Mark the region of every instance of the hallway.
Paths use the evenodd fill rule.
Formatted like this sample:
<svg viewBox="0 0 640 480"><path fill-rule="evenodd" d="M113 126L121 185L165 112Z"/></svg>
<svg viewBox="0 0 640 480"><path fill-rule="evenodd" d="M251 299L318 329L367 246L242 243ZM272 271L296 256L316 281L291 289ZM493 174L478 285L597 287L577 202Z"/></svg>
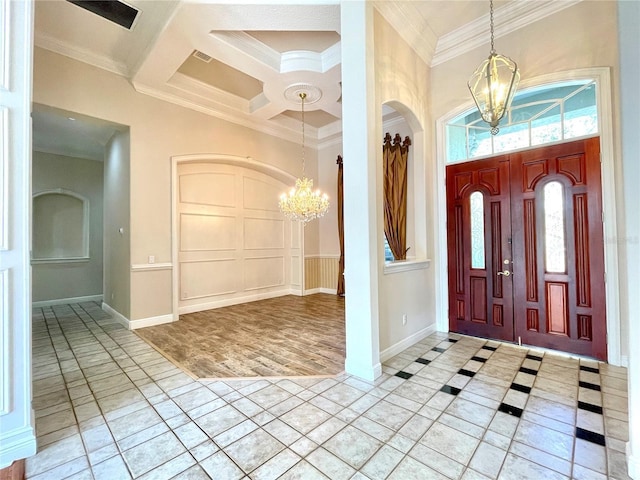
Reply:
<svg viewBox="0 0 640 480"><path fill-rule="evenodd" d="M33 362L34 396L39 453L27 460L27 479L208 479L297 479L493 479L627 479L624 449L628 434L625 368L452 334L433 334L385 363L382 376L373 385L348 375L322 379L194 381L137 336L108 317L95 302L35 309L33 317Z"/></svg>

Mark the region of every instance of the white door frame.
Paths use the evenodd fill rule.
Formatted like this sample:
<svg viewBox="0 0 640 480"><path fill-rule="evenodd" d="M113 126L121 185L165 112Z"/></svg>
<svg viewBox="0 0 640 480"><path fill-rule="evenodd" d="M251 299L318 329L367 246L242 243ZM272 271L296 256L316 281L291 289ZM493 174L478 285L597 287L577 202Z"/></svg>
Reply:
<svg viewBox="0 0 640 480"><path fill-rule="evenodd" d="M31 129L34 2L1 0L0 5L0 427L0 470L15 461L36 454L35 416L32 406L32 352L30 239L32 207L31 190Z"/></svg>
<svg viewBox="0 0 640 480"><path fill-rule="evenodd" d="M570 80L587 79L595 79L601 153L602 195L605 243L604 247L606 280L607 355L609 364L627 366L627 356L622 356L620 335L621 327L619 310L618 267L617 232L616 207L616 189L614 146L611 71L610 67L595 67L554 73L533 78L521 82L521 89L552 84ZM436 149L438 225L446 225L446 188L445 184L446 164L446 125L451 119L474 107L472 99L436 121L437 134ZM436 240L436 275L438 288L436 294L436 330L445 332L449 330L448 308L447 229L439 229Z"/></svg>

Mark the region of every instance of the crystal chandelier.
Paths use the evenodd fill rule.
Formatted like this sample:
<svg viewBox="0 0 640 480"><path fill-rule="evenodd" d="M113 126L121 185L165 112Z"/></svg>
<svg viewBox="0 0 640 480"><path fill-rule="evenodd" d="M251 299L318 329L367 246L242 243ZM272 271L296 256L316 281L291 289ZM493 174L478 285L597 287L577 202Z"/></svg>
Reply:
<svg viewBox="0 0 640 480"><path fill-rule="evenodd" d="M302 92L299 96L301 100L302 110L302 177L295 180L295 186L288 193L284 193L280 196L279 207L282 213L289 219L302 222L305 224L310 221L323 216L327 211L329 207L329 200L327 195L320 192L320 190L313 191L313 180L305 177L305 134L304 111L304 104L306 97L306 93Z"/></svg>
<svg viewBox="0 0 640 480"><path fill-rule="evenodd" d="M468 86L483 120L491 125L491 134L495 135L499 132L498 124L510 106L519 82L520 76L516 63L509 58L495 53L494 45L493 0L490 0L490 17L491 49L489 57L483 61L473 74L468 82Z"/></svg>

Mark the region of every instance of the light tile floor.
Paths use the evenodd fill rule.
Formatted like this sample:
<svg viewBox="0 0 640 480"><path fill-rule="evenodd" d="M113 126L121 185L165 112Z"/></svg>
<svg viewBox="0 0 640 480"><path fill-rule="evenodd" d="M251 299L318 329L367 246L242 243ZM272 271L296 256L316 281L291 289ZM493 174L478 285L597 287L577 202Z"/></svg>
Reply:
<svg viewBox="0 0 640 480"><path fill-rule="evenodd" d="M230 479L455 479L472 480L495 479L627 479L624 450L628 434L626 370L602 363L450 334L433 334L385 363L382 376L373 384L345 374L335 378L225 381L194 381L138 337L112 320L94 303L39 309L33 315L34 403L38 440L38 454L26 460L27 478L32 479Z"/></svg>

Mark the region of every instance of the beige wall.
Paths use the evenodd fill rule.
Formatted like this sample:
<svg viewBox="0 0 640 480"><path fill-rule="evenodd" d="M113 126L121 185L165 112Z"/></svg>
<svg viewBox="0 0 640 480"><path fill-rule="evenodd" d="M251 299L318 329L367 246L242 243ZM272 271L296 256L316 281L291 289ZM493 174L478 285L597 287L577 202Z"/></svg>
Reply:
<svg viewBox="0 0 640 480"><path fill-rule="evenodd" d="M340 252L337 228L337 175L338 167L336 163L337 156L342 154L342 143L335 143L322 148L318 152L318 174L319 180L324 186L326 193L329 195L331 204L329 210L319 222L319 255L339 256Z"/></svg>
<svg viewBox="0 0 640 480"><path fill-rule="evenodd" d="M104 167L104 296L103 301L126 318L130 315L131 294L130 289L130 201L129 190L130 138L129 131L115 133L107 145L106 149ZM164 299L157 299L156 303L162 303ZM154 283L150 281L150 288Z"/></svg>
<svg viewBox="0 0 640 480"><path fill-rule="evenodd" d="M257 161L273 165L294 175L300 174L300 143L286 141L136 92L124 78L36 47L34 54L34 101L66 110L85 114L130 126L130 265L146 264L149 255L154 255L157 263L171 263L171 179L170 158L175 155L195 153L216 153L251 157ZM140 319L171 313L171 270L158 272L140 271L130 274L131 284L130 319ZM305 230L305 248L310 254L318 251L317 225ZM307 148L306 163L307 174L315 177L317 173L317 156L315 150ZM317 183L322 190L326 186Z"/></svg>
<svg viewBox="0 0 640 480"><path fill-rule="evenodd" d="M429 119L428 88L430 81L430 69L380 15L376 13L374 26L375 44L374 54L375 62L376 98L379 105L388 104L405 117L411 131L407 133L413 141L412 149L413 171L414 202L411 208L422 223L416 224L414 236L417 244L412 245L413 253L417 254L417 260L424 260L431 255L429 249L435 240L432 215L427 208L432 199L425 193L432 190L433 176L427 174L432 168L433 158L425 154L424 145L431 145L431 132ZM434 289L436 271L432 268L422 268L417 270L389 274L379 273L380 351L384 351L427 329L434 329L436 312ZM379 231L378 256L383 259L382 158L382 117L378 121L380 150L376 159L378 172L377 191L377 202ZM406 314L408 324L402 325L402 317Z"/></svg>
<svg viewBox="0 0 640 480"><path fill-rule="evenodd" d="M54 189L63 189L76 193L89 200L89 261L69 263L34 263L32 267L32 300L35 302L87 296L101 295L103 290L102 280L103 272L103 162L33 151L32 182L33 194Z"/></svg>

